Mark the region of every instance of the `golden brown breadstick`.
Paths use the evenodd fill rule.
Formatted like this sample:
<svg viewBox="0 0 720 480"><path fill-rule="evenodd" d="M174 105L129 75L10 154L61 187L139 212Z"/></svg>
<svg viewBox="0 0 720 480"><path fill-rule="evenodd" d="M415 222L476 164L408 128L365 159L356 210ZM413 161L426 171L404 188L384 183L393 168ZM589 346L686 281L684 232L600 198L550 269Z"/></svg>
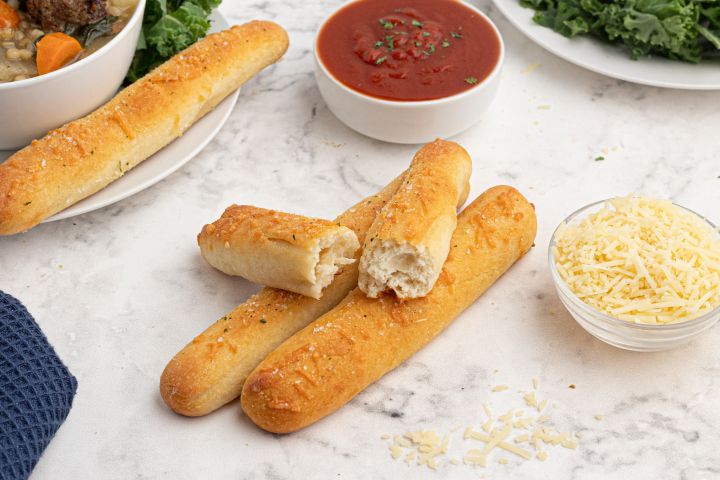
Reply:
<svg viewBox="0 0 720 480"><path fill-rule="evenodd" d="M341 267L355 262L355 254L360 247L356 234L350 229L335 222L246 205L233 205L225 210L220 219L203 227L197 239L203 256L208 263L226 274L241 276L256 283L297 293L317 299L321 298L323 289L330 284Z"/></svg>
<svg viewBox="0 0 720 480"><path fill-rule="evenodd" d="M367 234L359 266L359 288L372 298L376 298L385 291L393 290L399 298L416 298L424 296L433 288L449 252L451 238L457 222L457 208L461 205L458 201L467 197L472 166L472 161L466 150L456 143L439 139L424 146L416 153L408 170L406 181L380 212Z"/></svg>
<svg viewBox="0 0 720 480"><path fill-rule="evenodd" d="M253 21L206 37L173 57L144 77L119 93L106 104L88 115L54 130L12 156L0 166L0 235L8 235L30 229L45 219L103 188L174 140L227 96L264 68L278 60L288 48L288 36L281 27L271 22Z"/></svg>
<svg viewBox="0 0 720 480"><path fill-rule="evenodd" d="M533 206L512 187L501 186L490 189L477 199L460 214L457 228L452 238L451 251L436 285L426 297L403 301L390 294L371 300L356 288L339 305L293 336L269 355L248 377L241 396L242 408L252 421L265 430L278 433L292 432L308 425L335 411L372 383L394 368L431 340L447 326L515 262L531 248L536 232L536 219Z"/></svg>
<svg viewBox="0 0 720 480"><path fill-rule="evenodd" d="M213 324L184 348L168 363L160 378L160 392L166 404L178 413L190 416L206 415L239 396L246 377L268 353L299 330L339 303L357 284L357 261L342 268L333 281L324 291L321 299L317 300L294 293L267 287ZM377 194L363 200L336 218L336 222L353 230L361 242L377 213L400 186L404 172ZM359 250L354 257L359 257Z"/></svg>

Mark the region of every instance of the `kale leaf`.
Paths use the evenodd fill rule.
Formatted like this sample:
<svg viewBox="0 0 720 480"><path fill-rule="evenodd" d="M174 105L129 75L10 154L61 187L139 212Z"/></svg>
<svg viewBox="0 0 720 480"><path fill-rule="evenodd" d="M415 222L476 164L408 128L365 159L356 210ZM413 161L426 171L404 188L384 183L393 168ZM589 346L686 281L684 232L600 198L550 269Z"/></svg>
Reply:
<svg viewBox="0 0 720 480"><path fill-rule="evenodd" d="M521 5L535 10L534 21L567 37L589 34L609 42L622 44L634 59L653 54L695 63L703 59L720 57L720 0L520 0Z"/></svg>
<svg viewBox="0 0 720 480"><path fill-rule="evenodd" d="M206 35L210 27L208 17L213 9L219 5L222 0L147 0L142 30L134 58L125 80L126 85L132 83L175 54L193 44Z"/></svg>

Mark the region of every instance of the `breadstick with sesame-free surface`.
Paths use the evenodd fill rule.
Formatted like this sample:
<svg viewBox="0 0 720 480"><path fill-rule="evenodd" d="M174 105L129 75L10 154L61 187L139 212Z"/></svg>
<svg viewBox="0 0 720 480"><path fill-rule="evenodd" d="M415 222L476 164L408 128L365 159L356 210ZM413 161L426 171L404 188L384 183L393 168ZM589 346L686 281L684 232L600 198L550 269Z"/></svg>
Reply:
<svg viewBox="0 0 720 480"><path fill-rule="evenodd" d="M144 77L118 93L113 99L87 116L64 125L16 153L0 165L0 235L9 235L30 229L45 219L103 188L174 140L227 96L260 71L281 58L288 46L288 35L279 25L265 21L253 21L206 37L171 58Z"/></svg>
<svg viewBox="0 0 720 480"><path fill-rule="evenodd" d="M450 248L450 240L457 223L457 210L460 199L467 197L472 166L472 161L466 150L456 143L439 139L424 146L416 153L409 168L405 183L379 213L366 237L359 266L359 288L369 296L375 298L387 290L393 290L399 298L418 298L428 294L437 280Z"/></svg>
<svg viewBox="0 0 720 480"><path fill-rule="evenodd" d="M160 393L166 404L177 413L189 416L200 416L210 413L239 396L246 377L272 350L293 334L335 306L356 286L358 271L357 266L359 251L355 253L355 262L341 268L319 300L283 290L267 287L213 324L175 355L165 368L160 379ZM380 209L399 188L404 172L377 194L364 199L336 218L336 222L351 229L361 241Z"/></svg>
<svg viewBox="0 0 720 480"><path fill-rule="evenodd" d="M531 248L536 232L536 218L533 206L514 188L503 186L490 189L468 206L458 217L458 224L451 241L451 252L446 261L439 279L432 291L426 297L403 301L392 295L384 295L377 299L368 298L358 289L353 290L339 305L293 336L271 353L247 378L241 396L242 408L252 421L265 430L277 433L291 432L311 424L338 409L369 385L397 366L434 338ZM486 323L491 319L468 319L467 328L474 329L473 323Z"/></svg>
<svg viewBox="0 0 720 480"><path fill-rule="evenodd" d="M321 297L323 289L330 284L341 267L355 262L355 254L360 247L356 234L350 229L335 222L245 205L233 205L225 210L220 219L203 227L197 239L203 256L208 263L226 274L240 276L256 283L297 293L317 299Z"/></svg>

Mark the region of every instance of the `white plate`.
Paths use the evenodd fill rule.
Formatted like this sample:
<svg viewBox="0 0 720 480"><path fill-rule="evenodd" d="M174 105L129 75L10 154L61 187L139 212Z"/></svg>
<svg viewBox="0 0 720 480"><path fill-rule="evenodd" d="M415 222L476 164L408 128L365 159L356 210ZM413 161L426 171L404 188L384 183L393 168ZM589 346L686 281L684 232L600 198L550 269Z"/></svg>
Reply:
<svg viewBox="0 0 720 480"><path fill-rule="evenodd" d="M171 174L181 167L201 151L214 137L225 123L232 111L240 92L236 91L223 101L211 112L206 115L189 129L179 138L103 189L49 218L45 222L60 220L79 215L105 207L135 194L153 185ZM228 28L228 23L222 14L215 10L210 17L212 24L210 31L214 32ZM0 151L0 163L14 152Z"/></svg>
<svg viewBox="0 0 720 480"><path fill-rule="evenodd" d="M532 19L534 10L520 6L519 0L493 0L495 5L513 25L533 41L550 52L568 61L586 69L611 77L631 82L659 87L700 90L711 90L720 89L720 61L707 61L700 64L693 64L661 58L645 58L637 61L630 59L627 52L618 46L613 46L587 36L581 36L569 39L548 28L535 24Z"/></svg>

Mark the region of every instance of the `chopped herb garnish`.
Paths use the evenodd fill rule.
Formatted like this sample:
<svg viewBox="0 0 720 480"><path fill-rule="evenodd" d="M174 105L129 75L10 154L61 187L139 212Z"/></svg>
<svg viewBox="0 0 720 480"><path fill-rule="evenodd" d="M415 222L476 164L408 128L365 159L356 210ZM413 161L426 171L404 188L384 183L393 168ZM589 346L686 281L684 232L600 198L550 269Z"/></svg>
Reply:
<svg viewBox="0 0 720 480"><path fill-rule="evenodd" d="M430 35L430 33L426 31L423 31L421 35L424 37L429 37Z"/></svg>
<svg viewBox="0 0 720 480"><path fill-rule="evenodd" d="M416 27L421 28L423 27L423 23L416 20L413 20L412 23L412 25Z"/></svg>
<svg viewBox="0 0 720 480"><path fill-rule="evenodd" d="M416 47L418 47L422 46L422 43L418 41L415 41L414 43Z"/></svg>
<svg viewBox="0 0 720 480"><path fill-rule="evenodd" d="M225 329L224 327L223 333L227 333L229 329L226 327Z"/></svg>
<svg viewBox="0 0 720 480"><path fill-rule="evenodd" d="M376 65L379 65L383 63L388 58L385 56L381 56L383 57L379 57L375 62Z"/></svg>
<svg viewBox="0 0 720 480"><path fill-rule="evenodd" d="M446 48L450 46L451 45L449 41L445 39L441 44L442 48Z"/></svg>
<svg viewBox="0 0 720 480"><path fill-rule="evenodd" d="M260 321L260 323L265 324L267 323L267 320L263 318L261 318Z"/></svg>
<svg viewBox="0 0 720 480"><path fill-rule="evenodd" d="M384 44L384 42L382 41L377 41L374 46L375 49L377 49L381 48Z"/></svg>
<svg viewBox="0 0 720 480"><path fill-rule="evenodd" d="M456 32L451 32L451 35L453 38L460 39L462 38L462 35Z"/></svg>
<svg viewBox="0 0 720 480"><path fill-rule="evenodd" d="M33 201L29 201L25 203L24 202L24 206L27 206L31 204L32 202Z"/></svg>
<svg viewBox="0 0 720 480"><path fill-rule="evenodd" d="M378 21L380 25L382 25L385 29L389 29L387 30L394 28L394 24L392 22L384 20L385 19L381 19Z"/></svg>
<svg viewBox="0 0 720 480"><path fill-rule="evenodd" d="M472 76L468 77L467 77L463 80L467 83L473 85L478 83L478 79L476 77Z"/></svg>
<svg viewBox="0 0 720 480"><path fill-rule="evenodd" d="M431 54L435 53L435 45L431 43L431 44L428 45L428 49L422 52L425 53L427 55L431 55Z"/></svg>
<svg viewBox="0 0 720 480"><path fill-rule="evenodd" d="M598 156L596 157L595 157L594 161L604 161L605 159L605 157L603 156Z"/></svg>
<svg viewBox="0 0 720 480"><path fill-rule="evenodd" d="M297 235L293 234L292 235L293 240L296 240L296 236Z"/></svg>
<svg viewBox="0 0 720 480"><path fill-rule="evenodd" d="M386 43L387 41L388 49L391 51L395 48L394 43L394 37L391 35L389 35L385 37Z"/></svg>

